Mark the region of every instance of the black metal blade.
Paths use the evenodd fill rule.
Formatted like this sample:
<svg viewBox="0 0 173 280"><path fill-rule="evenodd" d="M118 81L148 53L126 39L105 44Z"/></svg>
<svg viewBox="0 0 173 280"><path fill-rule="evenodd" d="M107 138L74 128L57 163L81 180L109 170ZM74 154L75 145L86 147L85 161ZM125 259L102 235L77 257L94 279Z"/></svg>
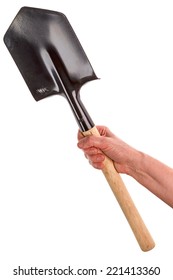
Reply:
<svg viewBox="0 0 173 280"><path fill-rule="evenodd" d="M20 10L7 31L4 37L4 41L20 71L33 96L37 101L53 94L71 94L74 90L78 90L86 82L97 78L89 61L77 37L65 15L61 13L47 10L28 7L23 7Z"/></svg>

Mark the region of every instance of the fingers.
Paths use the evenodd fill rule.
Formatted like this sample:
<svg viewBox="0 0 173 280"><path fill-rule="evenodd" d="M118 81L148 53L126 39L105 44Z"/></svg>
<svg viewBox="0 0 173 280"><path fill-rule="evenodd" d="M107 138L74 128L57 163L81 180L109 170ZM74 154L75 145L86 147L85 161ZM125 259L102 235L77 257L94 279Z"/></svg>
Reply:
<svg viewBox="0 0 173 280"><path fill-rule="evenodd" d="M104 167L104 162L96 162L98 163L94 162L90 162L90 161L88 162L96 169L102 170Z"/></svg>
<svg viewBox="0 0 173 280"><path fill-rule="evenodd" d="M94 147L90 147L92 148L84 149L84 151L85 155L92 156L97 155L102 153L99 151L100 150Z"/></svg>
<svg viewBox="0 0 173 280"><path fill-rule="evenodd" d="M85 156L89 161L90 164L94 167L98 169L103 169L104 165L105 156L103 152L101 151L107 150L108 146L107 141L105 141L106 137L115 137L115 136L107 127L103 126L97 126L97 128L99 132L100 136L99 136L93 135L88 136L84 137L81 131L78 131L78 133L77 137L79 141L77 145L78 147L84 151ZM102 136L104 137L99 137Z"/></svg>
<svg viewBox="0 0 173 280"><path fill-rule="evenodd" d="M93 148L89 149L85 151L84 152L85 156L89 161L90 164L94 167L98 169L102 169L104 166L105 155L102 153L98 151L100 150L96 151L98 149L91 149Z"/></svg>
<svg viewBox="0 0 173 280"><path fill-rule="evenodd" d="M105 156L99 149L92 147L94 148L85 149L84 152L86 158L90 160L89 161L93 162L97 163L95 162L100 162L104 161L105 157Z"/></svg>
<svg viewBox="0 0 173 280"><path fill-rule="evenodd" d="M91 136L87 136L83 138L80 140L79 141L77 145L78 147L79 148L86 151L86 150L90 151L89 149L93 149L91 151L95 151L94 150L95 147L96 151L99 150L104 150L105 143L104 139L101 138L103 137L93 135Z"/></svg>
<svg viewBox="0 0 173 280"><path fill-rule="evenodd" d="M90 148L83 149L84 154L86 158L87 158L89 162L94 168L99 169L103 169L104 165L105 156L99 149L94 147L90 147Z"/></svg>

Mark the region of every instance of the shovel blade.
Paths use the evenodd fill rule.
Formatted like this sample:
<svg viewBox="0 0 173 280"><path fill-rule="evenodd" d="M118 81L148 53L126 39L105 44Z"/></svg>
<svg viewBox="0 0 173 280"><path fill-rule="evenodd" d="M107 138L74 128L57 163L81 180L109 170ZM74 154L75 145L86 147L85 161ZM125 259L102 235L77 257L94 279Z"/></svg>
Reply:
<svg viewBox="0 0 173 280"><path fill-rule="evenodd" d="M68 20L64 14L57 12L42 9L27 7L22 7L18 13L4 36L4 41L22 75L32 94L36 101L55 94L67 95L72 93L73 91L78 92L81 86L85 83L91 80L97 79L93 69L79 41Z"/></svg>

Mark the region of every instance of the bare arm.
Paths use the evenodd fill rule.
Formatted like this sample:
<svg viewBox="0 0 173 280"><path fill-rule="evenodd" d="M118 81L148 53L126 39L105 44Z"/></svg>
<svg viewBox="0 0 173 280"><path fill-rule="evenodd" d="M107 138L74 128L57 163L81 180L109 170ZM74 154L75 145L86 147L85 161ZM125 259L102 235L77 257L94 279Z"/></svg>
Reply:
<svg viewBox="0 0 173 280"><path fill-rule="evenodd" d="M167 166L161 162L144 153L138 151L127 144L120 139L115 136L109 129L103 126L98 126L97 128L102 136L89 136L84 138L80 132L78 134L78 141L79 139L78 147L82 149L89 161L95 168L102 169L104 165L104 156L105 154L113 160L116 169L119 173L123 173L127 174L131 176L150 191L170 206L173 207L173 169Z"/></svg>
<svg viewBox="0 0 173 280"><path fill-rule="evenodd" d="M128 175L132 176L135 179L141 184L158 197L166 203L172 207L173 207L173 169L167 166L161 162L157 160L146 154L139 152L138 151L136 157L134 160L129 169Z"/></svg>

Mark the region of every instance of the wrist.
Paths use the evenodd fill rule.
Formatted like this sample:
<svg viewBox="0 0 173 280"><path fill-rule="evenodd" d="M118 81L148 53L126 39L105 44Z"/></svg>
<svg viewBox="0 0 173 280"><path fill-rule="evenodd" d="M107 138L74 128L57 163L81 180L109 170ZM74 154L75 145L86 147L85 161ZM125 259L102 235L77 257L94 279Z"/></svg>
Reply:
<svg viewBox="0 0 173 280"><path fill-rule="evenodd" d="M126 174L130 176L135 178L137 173L141 173L143 169L142 165L143 167L145 160L145 155L144 153L137 150L133 150L133 153L131 155L126 167Z"/></svg>

